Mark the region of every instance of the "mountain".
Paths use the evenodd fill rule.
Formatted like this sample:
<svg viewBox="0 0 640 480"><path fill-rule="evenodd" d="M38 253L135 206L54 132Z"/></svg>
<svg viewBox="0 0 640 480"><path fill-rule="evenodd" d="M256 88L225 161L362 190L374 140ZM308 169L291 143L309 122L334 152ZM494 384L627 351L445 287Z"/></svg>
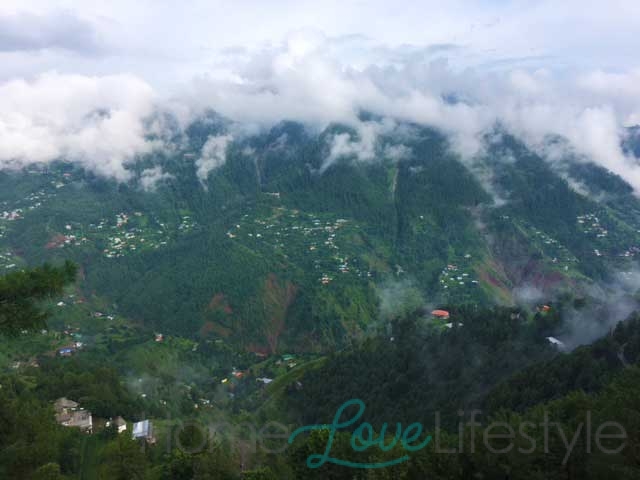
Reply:
<svg viewBox="0 0 640 480"><path fill-rule="evenodd" d="M621 178L596 165L568 155L552 162L500 128L485 137L483 152L470 160L456 154L450 139L436 131L408 123L386 128L374 140L338 123L318 132L293 122L284 122L263 133L238 135L238 126L210 112L179 133L176 126L166 136L172 145L143 157L131 167L132 180L124 184L105 179L64 161L23 172L0 173L2 267L38 264L45 260L72 259L81 266L83 293L104 296L122 313L160 331L196 338L223 338L252 352L321 351L338 347L385 325L381 313L387 289L400 285L431 305L470 303L484 304L552 301L566 293L578 298L593 295L593 287L610 280L618 272L630 272L640 244L640 204L631 187ZM145 185L150 170L160 176Z"/></svg>

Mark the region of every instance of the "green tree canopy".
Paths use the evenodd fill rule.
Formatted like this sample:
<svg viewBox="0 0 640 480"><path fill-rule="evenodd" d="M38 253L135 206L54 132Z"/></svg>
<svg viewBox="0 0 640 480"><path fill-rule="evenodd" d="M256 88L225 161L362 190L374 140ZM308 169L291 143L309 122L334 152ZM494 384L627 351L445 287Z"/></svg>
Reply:
<svg viewBox="0 0 640 480"><path fill-rule="evenodd" d="M61 294L65 285L74 281L77 271L77 266L68 260L64 265L57 267L46 264L40 267L10 273L0 278L0 333L12 335L24 330L32 330L45 327L46 313L41 310L40 301L48 297Z"/></svg>

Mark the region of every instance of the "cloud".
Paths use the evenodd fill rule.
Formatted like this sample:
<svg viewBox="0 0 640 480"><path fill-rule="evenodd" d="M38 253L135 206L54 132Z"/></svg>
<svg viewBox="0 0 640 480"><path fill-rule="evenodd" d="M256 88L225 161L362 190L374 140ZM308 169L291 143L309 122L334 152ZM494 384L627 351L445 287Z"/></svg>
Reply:
<svg viewBox="0 0 640 480"><path fill-rule="evenodd" d="M105 48L93 26L87 21L68 11L59 11L44 15L23 12L6 15L0 15L0 52L18 52L23 51L30 52L51 49L61 49L85 55L103 54Z"/></svg>
<svg viewBox="0 0 640 480"><path fill-rule="evenodd" d="M376 292L380 301L380 315L383 320L387 321L393 318L398 318L405 314L410 313L424 307L426 302L422 294L413 281L409 280L401 280L389 279L377 286Z"/></svg>
<svg viewBox="0 0 640 480"><path fill-rule="evenodd" d="M530 306L538 304L546 299L545 292L533 285L524 285L513 289L512 294L514 298L518 304L524 304Z"/></svg>
<svg viewBox="0 0 640 480"><path fill-rule="evenodd" d="M398 122L406 121L434 127L447 133L456 152L467 160L482 152L483 134L499 123L543 154L549 134L567 137L572 155L593 161L624 177L640 193L640 167L619 147L624 126L640 122L640 73L634 41L640 26L640 8L637 2L614 0L615 6L544 0L530 4L512 0L501 2L469 2L454 0L443 9L438 3L402 1L392 8L385 2L322 2L276 0L277 7L250 0L251 9L228 2L193 2L178 9L149 0L101 2L93 0L64 2L68 10L52 10L46 0L5 0L0 7L0 79L19 76L24 79L0 82L0 168L66 156L108 176L128 178L125 163L153 147L139 122L157 98L150 85L162 92L163 105L179 113L181 126L210 107L243 125L267 127L283 120L298 120L319 130L336 121L354 129L358 135L333 137L324 169L342 156L364 161L408 153L380 144L378 122L361 120L363 111ZM82 116L70 118L59 105L45 121L28 102L6 110L8 85L26 84L23 90L52 87L57 77L57 86L47 94L90 106ZM70 98L65 78L82 85L77 98ZM203 154L201 176L209 173L208 161L216 159ZM124 94L118 94L112 78L124 78ZM40 74L54 67L73 74ZM424 29L425 12L430 16L430 28ZM118 107L104 107L105 88L107 100ZM111 112L103 117L91 112L103 110ZM123 70L136 75L109 75ZM141 95L128 95L129 89L140 90ZM312 23L321 30L304 28ZM215 15L224 6L225 16ZM93 81L95 88L84 88Z"/></svg>
<svg viewBox="0 0 640 480"><path fill-rule="evenodd" d="M349 159L361 162L371 162L378 159L385 158L397 162L412 155L411 149L401 144L384 144L381 136L395 134L399 136L405 136L406 132L399 131L396 122L388 118L377 121L355 121L355 136L351 133L343 133L335 134L330 137L329 154L324 160L320 170L321 174L340 159Z"/></svg>
<svg viewBox="0 0 640 480"><path fill-rule="evenodd" d="M223 165L226 161L227 148L233 140L233 136L228 134L226 135L210 136L202 148L200 157L196 160L197 176L204 185L210 173L210 172Z"/></svg>
<svg viewBox="0 0 640 480"><path fill-rule="evenodd" d="M374 122L364 122L358 125L358 130L356 138L350 133L342 133L336 134L331 137L330 151L329 154L322 164L320 171L323 172L341 158L353 158L358 161L364 162L374 160L376 156L376 146L378 134L380 127L378 123Z"/></svg>
<svg viewBox="0 0 640 480"><path fill-rule="evenodd" d="M154 109L154 94L150 86L136 77L129 75L118 75L99 77L47 73L31 81L17 80L0 83L0 168L20 168L33 163L46 163L59 159L74 161L98 174L124 181L130 177L130 172L124 167L138 155L150 152L155 145L145 138L144 120Z"/></svg>
<svg viewBox="0 0 640 480"><path fill-rule="evenodd" d="M637 299L637 294L640 288L640 273L635 265L633 269L615 274L608 282L595 284L588 289L589 304L587 308L576 310L565 306L563 313L564 319L563 324L557 333L558 337L571 349L581 345L588 344L608 333L618 322L626 320L640 305Z"/></svg>
<svg viewBox="0 0 640 480"><path fill-rule="evenodd" d="M404 159L408 158L412 156L412 149L406 146L401 144L395 145L391 145L387 144L384 148L383 155L384 157L389 159L394 162L398 162Z"/></svg>
<svg viewBox="0 0 640 480"><path fill-rule="evenodd" d="M621 149L621 139L628 121L640 118L640 96L638 92L638 70L612 74L600 71L556 72L545 69L506 68L501 70L476 68L458 69L445 59L416 55L416 49L407 45L391 49L374 45L368 40L357 37L346 40L327 37L313 31L296 31L281 43L253 50L228 51L223 61L214 65L209 74L198 78L192 85L188 97L195 108L210 107L235 120L262 125L272 125L283 119L296 120L322 128L333 122L343 123L357 130L357 137L345 133L334 136L323 170L343 156L365 162L376 156L377 138L382 128L372 121L360 121L363 110L388 120L412 122L437 128L450 136L453 149L464 158L471 158L483 151L483 135L499 124L522 139L543 155L549 135L559 135L569 140L572 153L578 158L597 163L626 179L640 193L640 166ZM359 61L352 60L354 50L359 54ZM608 83L616 88L607 90Z"/></svg>
<svg viewBox="0 0 640 480"><path fill-rule="evenodd" d="M157 166L155 167L149 168L142 171L139 180L141 188L146 191L155 191L155 190L160 182L173 178L173 175L163 171L161 166Z"/></svg>

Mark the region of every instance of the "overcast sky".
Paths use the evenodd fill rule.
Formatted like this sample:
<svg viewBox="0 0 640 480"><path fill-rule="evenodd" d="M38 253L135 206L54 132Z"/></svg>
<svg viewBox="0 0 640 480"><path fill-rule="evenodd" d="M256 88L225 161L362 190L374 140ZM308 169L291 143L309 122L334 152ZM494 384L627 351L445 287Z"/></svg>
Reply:
<svg viewBox="0 0 640 480"><path fill-rule="evenodd" d="M133 73L144 78L160 89L214 68L225 51L278 44L295 30L314 30L331 38L347 40L357 35L368 48L429 47L461 65L480 65L486 68L505 68L513 65L624 70L637 65L640 28L640 1L616 0L588 2L574 0L554 1L512 1L504 0L452 1L378 0L363 1L335 0L316 1L304 0L197 0L177 1L165 0L111 1L77 0L3 0L0 4L0 75L5 78L33 75L46 70L90 74Z"/></svg>
<svg viewBox="0 0 640 480"><path fill-rule="evenodd" d="M161 104L188 119L200 108L211 107L236 120L267 125L287 117L321 126L333 120L353 123L364 138L374 138L383 126L359 125L356 112L367 109L395 119L415 121L435 126L451 134L461 155L474 155L479 134L498 120L534 144L550 132L566 136L577 150L622 175L640 190L640 174L618 146L623 126L640 123L640 3L636 0L583 1L457 0L443 1L255 0L137 0L48 0L1 0L0 15L0 168L68 156L104 174L124 179L128 174L124 165L136 154L156 148L145 140L142 120ZM342 150L367 153L369 146L341 142ZM460 101L454 104L443 99L453 96Z"/></svg>

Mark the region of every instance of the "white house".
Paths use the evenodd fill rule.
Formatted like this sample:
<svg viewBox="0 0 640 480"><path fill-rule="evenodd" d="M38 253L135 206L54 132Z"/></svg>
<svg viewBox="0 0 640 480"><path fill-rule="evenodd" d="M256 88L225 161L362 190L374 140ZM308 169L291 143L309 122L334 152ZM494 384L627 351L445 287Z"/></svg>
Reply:
<svg viewBox="0 0 640 480"><path fill-rule="evenodd" d="M132 439L142 439L151 444L155 443L156 440L153 434L153 426L150 420L142 420L144 421L137 422L133 424L132 435Z"/></svg>

